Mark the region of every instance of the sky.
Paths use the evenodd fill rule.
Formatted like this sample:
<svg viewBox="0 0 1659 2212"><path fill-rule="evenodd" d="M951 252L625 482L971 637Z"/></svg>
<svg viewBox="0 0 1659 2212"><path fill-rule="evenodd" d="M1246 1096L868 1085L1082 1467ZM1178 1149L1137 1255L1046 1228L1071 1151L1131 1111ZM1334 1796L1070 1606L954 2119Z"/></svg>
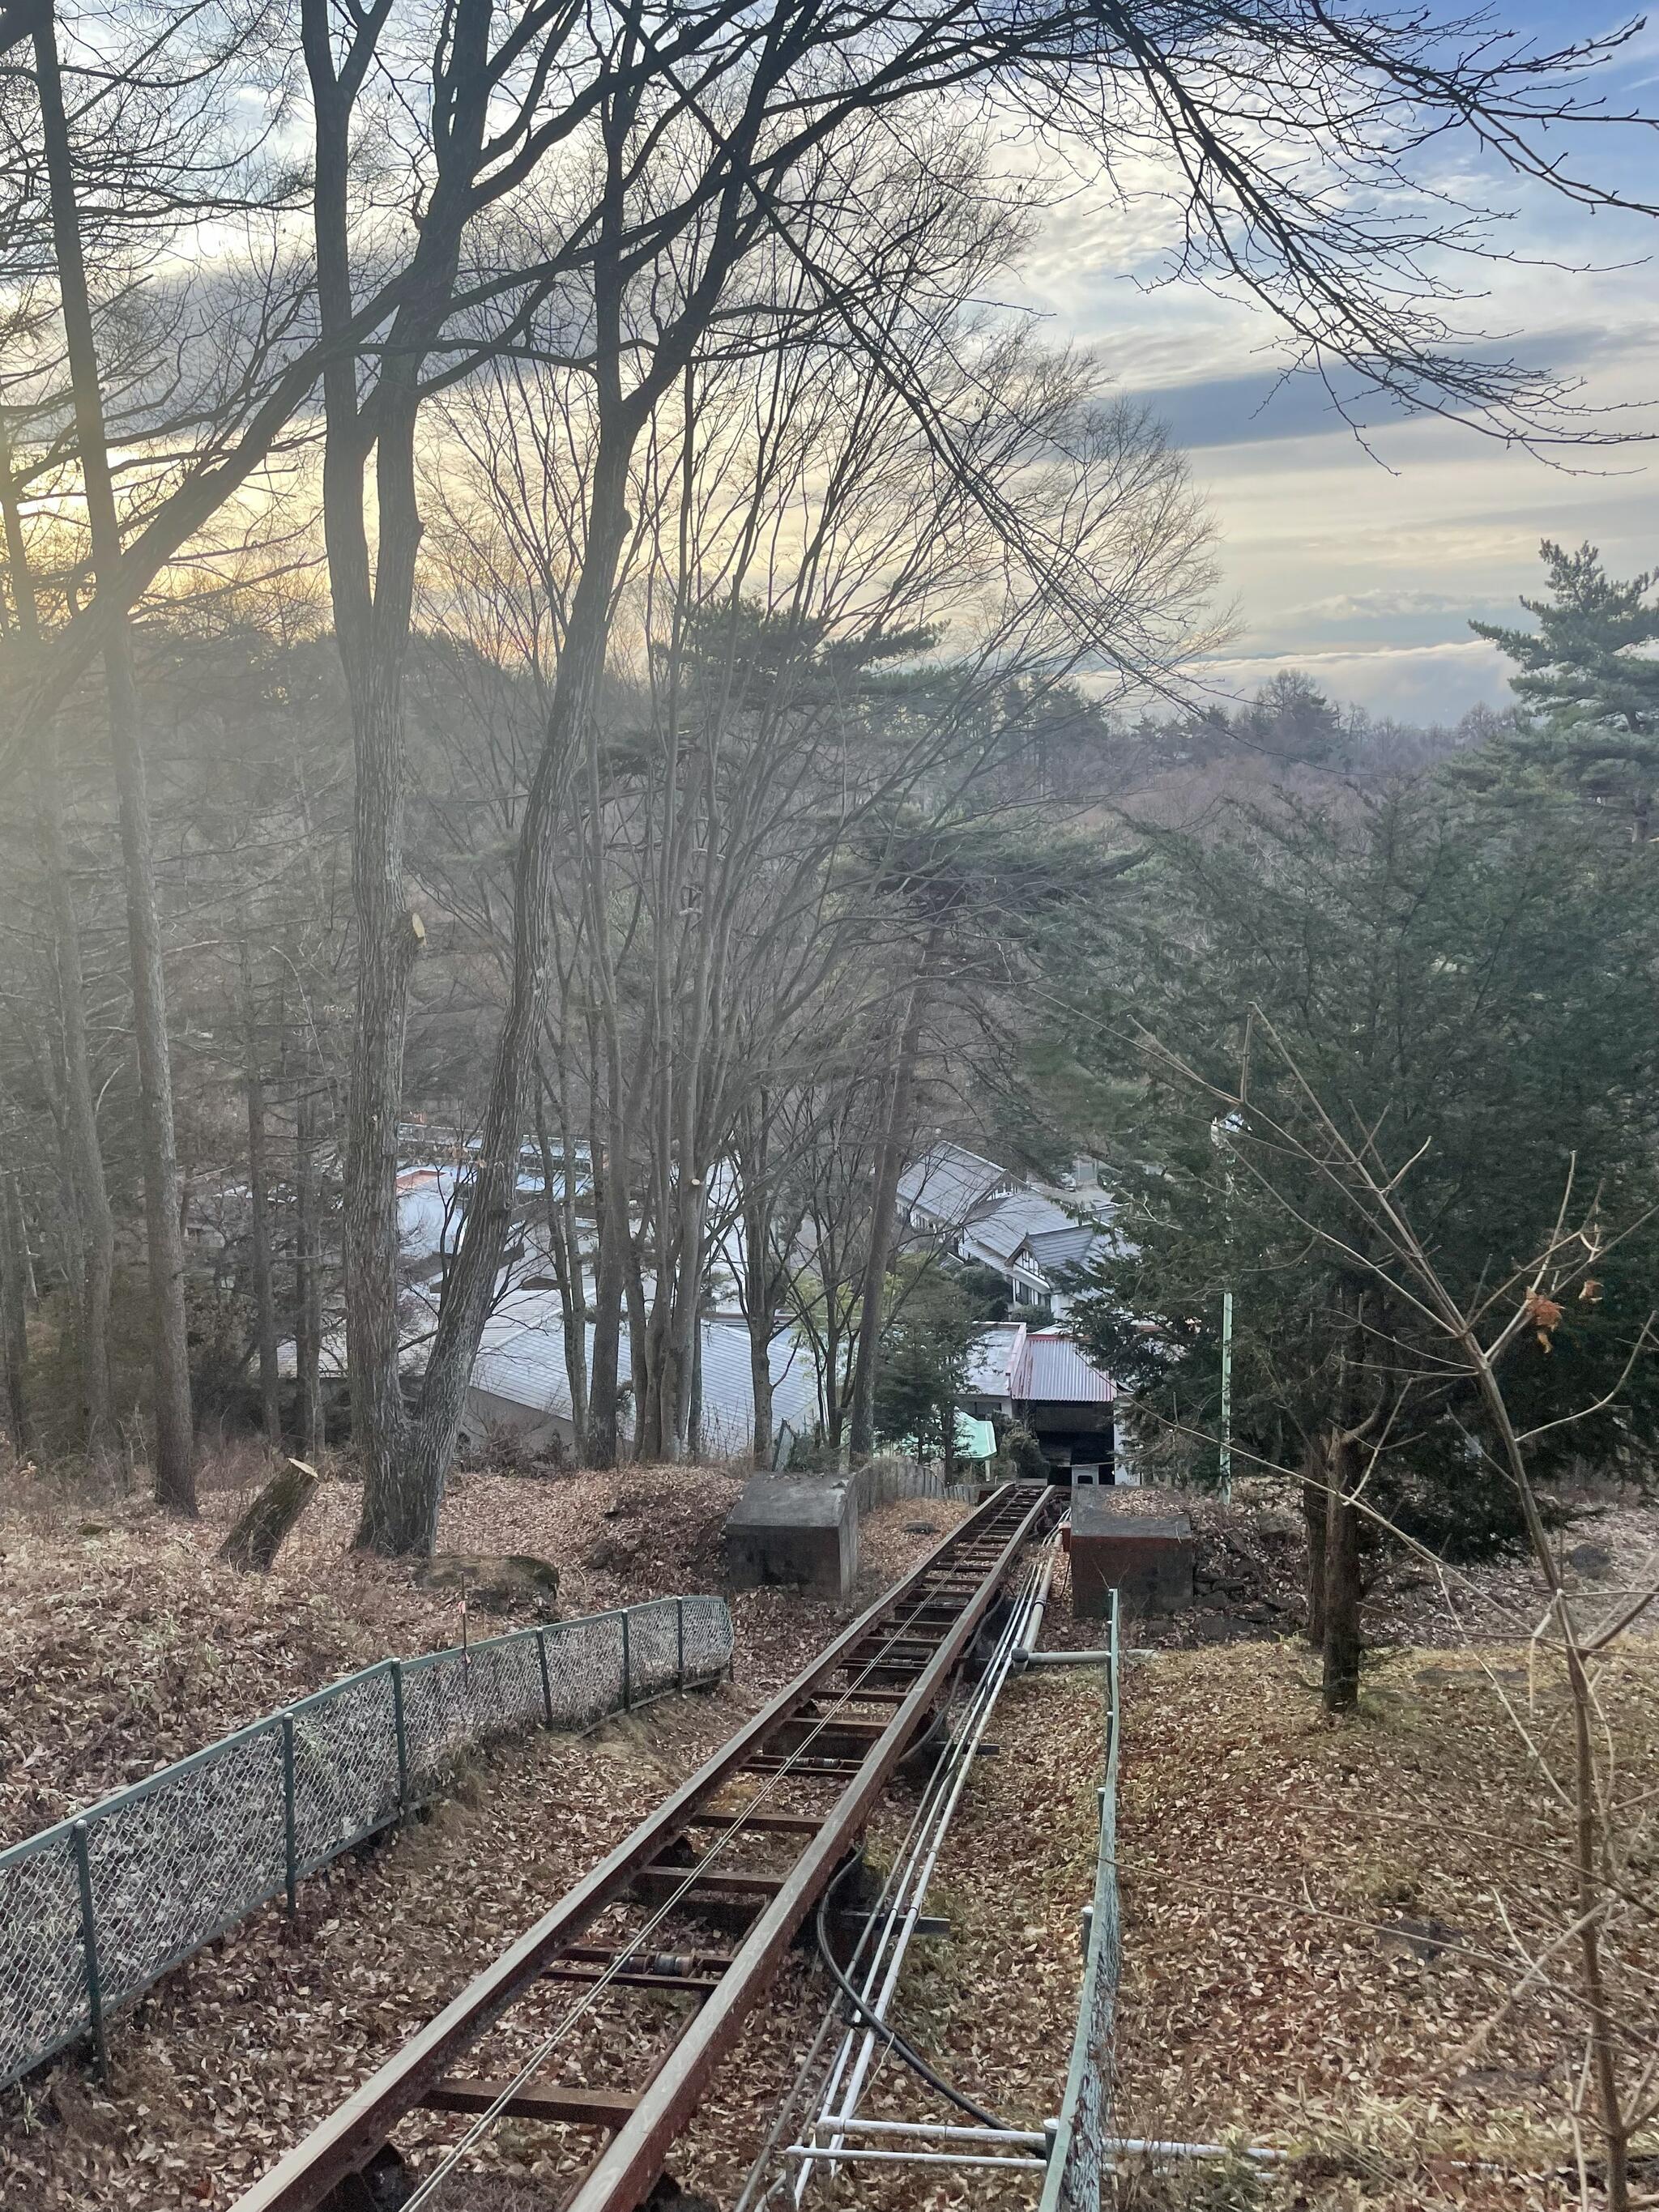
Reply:
<svg viewBox="0 0 1659 2212"><path fill-rule="evenodd" d="M1283 344L1267 311L1189 284L1159 284L1166 247L1157 218L1078 191L1049 213L1019 270L1020 297L1054 332L1097 349L1119 390L1146 402L1184 453L1217 528L1222 603L1232 609L1233 635L1198 674L1219 697L1246 696L1279 668L1302 667L1334 696L1405 720L1451 722L1473 704L1508 699L1503 659L1468 629L1470 617L1525 623L1517 598L1540 587L1540 540L1596 544L1614 575L1659 567L1659 442L1545 459L1483 437L1464 422L1378 417L1363 445L1312 377L1282 382ZM1520 265L1479 264L1462 280L1485 294L1466 311L1469 322L1505 335L1503 352L1576 381L1579 404L1618 410L1606 420L1659 436L1659 226L1641 216L1575 210L1543 188L1502 178L1472 157L1458 180L1505 214L1501 236ZM1627 193L1659 200L1659 135L1624 131L1595 134L1575 148L1581 165ZM1659 112L1659 23L1644 29L1600 80L1609 106ZM1628 19L1545 0L1497 14L1553 46Z"/></svg>

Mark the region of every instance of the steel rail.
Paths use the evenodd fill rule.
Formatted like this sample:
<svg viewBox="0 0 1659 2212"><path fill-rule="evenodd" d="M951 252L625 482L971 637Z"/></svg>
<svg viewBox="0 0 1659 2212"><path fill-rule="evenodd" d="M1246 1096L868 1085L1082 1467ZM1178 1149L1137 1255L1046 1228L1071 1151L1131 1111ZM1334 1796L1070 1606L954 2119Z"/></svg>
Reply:
<svg viewBox="0 0 1659 2212"><path fill-rule="evenodd" d="M1054 1571L1058 1544L1052 1539L1031 1569L993 1656L934 1771L906 1845L878 1902L890 1907L875 1941L860 1993L870 2007L860 2033L857 2021L849 2025L823 2093L819 2120L830 2125L832 2153L840 2142L834 2124L854 2120L877 2051L877 2034L871 2020L885 2020L895 1996L909 1946L944 1843L994 1711L1020 1654L1036 1632ZM799 2205L812 2176L810 2156L800 2166L793 2194ZM832 2154L826 2163L832 2176L837 2161Z"/></svg>
<svg viewBox="0 0 1659 2212"><path fill-rule="evenodd" d="M726 1978L696 2018L626 2125L603 2150L586 2181L571 2199L568 2212L635 2212L659 2175L668 2148L694 2112L704 2086L720 2059L736 2040L744 2018L775 1973L787 1948L858 1834L927 1711L965 1654L985 1613L1029 1537L1049 1513L1047 1492L1020 1516L992 1565L919 1678L884 1735L878 1741L775 1899L751 1928ZM994 1525L1005 1492L998 1492L981 1511ZM962 1526L971 1529L981 1516L977 1514Z"/></svg>
<svg viewBox="0 0 1659 2212"><path fill-rule="evenodd" d="M655 2181L669 2146L695 2109L701 2089L775 1973L787 1945L825 1886L967 1649L1027 1537L1049 1510L1047 1493L1025 1507L1011 1486L996 1492L852 1624L690 1778L240 2199L235 2212L304 2212L370 2199L360 2179L404 2118L420 2108L478 2109L470 2086L445 2082L452 2065L614 1905L640 1899L636 1883L650 1869L679 1878L669 1904L693 1887L712 1850L690 1867L654 1863L690 1829L711 1825L708 1806L743 1772L761 1785L749 1807L719 1810L717 1851L737 1835L800 1835L803 1847L792 1869L758 1885L773 1889L718 1981L686 1986L705 1999L571 2199L571 2212L630 2212ZM853 1725L839 1716L848 1703L883 1701L896 1707L866 1751L805 1763L806 1749L822 1733ZM825 1814L781 1815L756 1810L792 1771L811 1781L848 1777L838 1800ZM642 1929L597 1980L611 1988L646 1938ZM805 1725L804 1741L773 1754L768 1747L781 1733ZM540 2094L550 2119L558 2100L533 2090L519 2101L526 2113ZM487 2112L507 2107L492 2089ZM836 1699L828 1713L815 1709L828 1692ZM831 1679L842 1671L853 1680L839 1691ZM873 1676L901 1679L866 1688Z"/></svg>
<svg viewBox="0 0 1659 2212"><path fill-rule="evenodd" d="M781 2188L799 2203L812 2162L820 2159L834 2170L834 2146L848 2133L887 2130L898 2134L984 2139L1006 2147L1028 2141L1046 2146L1048 2138L1000 2127L964 2129L933 2123L887 2121L855 2117L844 2100L839 2116L833 2109L856 2036L857 2021L847 2027L848 2008L838 1996L832 1996L738 2197L734 2212L748 2212L773 2202ZM886 1944L896 1929L909 1925L921 1900L907 1895L919 1860L937 1823L942 1799L951 1792L964 1738L984 1734L981 1706L988 1695L993 1705L1000 1685L991 1680L1005 1658L1011 1672L1025 1662L1040 1632L1043 1611L1051 1588L1060 1537L1056 1528L1030 1571L985 1674L954 1725L876 1899L846 1972L851 1979L862 1976L862 1999L874 2001ZM820 2117L809 2122L801 2118L803 2106L814 2094L820 2100ZM839 2050L825 2074L826 2047L839 2030ZM777 2175L777 2164L793 2165L802 2160L794 2174ZM806 2142L789 2142L799 2122Z"/></svg>
<svg viewBox="0 0 1659 2212"><path fill-rule="evenodd" d="M719 1834L701 1856L669 1881L669 1893L575 2003L513 2076L485 2100L477 2119L460 2142L449 2148L438 2166L422 2179L407 2199L404 2212L420 2212L439 2195L451 2172L515 2103L574 2027L594 2008L602 1995L626 1981L628 1965L694 1889L735 1881L754 1893L756 1878L709 1874L711 1866L791 1775L806 1772L806 1755L819 1735L849 1723L836 1716L860 1698L866 1678L909 1642L905 1633L929 1607L924 1600L884 1634L875 1653L858 1660L859 1672L826 1713L811 1717L804 1740L783 1754L777 1766L763 1770L764 1781L745 1804L721 1820ZM774 1889L781 1885L771 1877L764 1878Z"/></svg>

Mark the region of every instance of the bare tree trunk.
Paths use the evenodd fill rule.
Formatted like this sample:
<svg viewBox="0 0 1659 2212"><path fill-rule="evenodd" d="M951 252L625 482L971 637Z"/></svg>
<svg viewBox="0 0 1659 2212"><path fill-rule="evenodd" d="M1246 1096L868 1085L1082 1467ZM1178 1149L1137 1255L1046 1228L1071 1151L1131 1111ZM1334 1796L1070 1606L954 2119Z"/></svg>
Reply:
<svg viewBox="0 0 1659 2212"><path fill-rule="evenodd" d="M295 1419L304 1457L313 1461L327 1439L323 1418L323 1224L320 1193L316 1186L316 1095L307 1068L301 1068L295 1101L295 1384L297 1388Z"/></svg>
<svg viewBox="0 0 1659 2212"><path fill-rule="evenodd" d="M624 1295L629 1340L634 1422L629 1444L630 1456L637 1462L645 1456L647 1440L646 1419L647 1396L652 1380L647 1315L645 1300L640 1245L630 1235L623 1253Z"/></svg>
<svg viewBox="0 0 1659 2212"><path fill-rule="evenodd" d="M1301 1495L1307 1546L1306 1581L1307 1606L1306 1638L1310 1647L1323 1653L1325 1640L1326 1602L1326 1547L1329 1492L1318 1441L1310 1438L1305 1449Z"/></svg>
<svg viewBox="0 0 1659 2212"><path fill-rule="evenodd" d="M15 1176L9 1174L0 1176L0 1360L3 1361L8 1428L15 1453L20 1459L28 1452L32 1440L27 1391L27 1285L28 1273L26 1230Z"/></svg>
<svg viewBox="0 0 1659 2212"><path fill-rule="evenodd" d="M314 1494L319 1478L311 1466L289 1458L266 1483L233 1526L218 1554L220 1559L246 1572L269 1572L283 1544Z"/></svg>
<svg viewBox="0 0 1659 2212"><path fill-rule="evenodd" d="M80 1251L80 1355L86 1448L94 1455L112 1441L113 1431L108 1340L116 1232L104 1170L90 1062L81 936L70 874L58 764L49 739L35 748L35 788L50 898L62 1045L62 1069L71 1193ZM0 500L16 617L26 648L32 653L41 641L32 574L21 525L3 414L0 410Z"/></svg>
<svg viewBox="0 0 1659 2212"><path fill-rule="evenodd" d="M177 1158L161 943L155 895L144 766L138 740L137 695L131 679L130 641L125 639L106 656L106 670L115 662L112 684L112 735L116 757L131 953L144 1146L146 1227L155 1345L155 1489L158 1502L193 1516L196 1507L193 1431L186 1328L182 1195Z"/></svg>
<svg viewBox="0 0 1659 2212"><path fill-rule="evenodd" d="M911 1100L924 1015L927 975L938 945L936 930L929 934L898 1037L878 1162L871 1219L869 1248L865 1267L852 1394L849 1449L854 1459L866 1457L873 1448L876 1375L884 1314L887 1276L896 1235L898 1184L910 1131Z"/></svg>
<svg viewBox="0 0 1659 2212"><path fill-rule="evenodd" d="M419 1416L409 1451L398 1521L410 1540L399 1548L430 1551L443 1485L452 1462L467 1385L499 1274L516 1195L517 1163L547 967L552 836L563 763L591 733L610 635L610 602L627 528L627 465L631 437L619 436L599 453L595 467L586 559L573 600L542 747L520 825L514 866L512 956L508 994L460 1245L444 1297L422 1389Z"/></svg>
<svg viewBox="0 0 1659 2212"><path fill-rule="evenodd" d="M423 933L405 898L401 870L402 749L399 696L403 654L380 657L353 718L357 769L353 852L353 886L359 965L347 1117L344 1219L344 1283L353 1430L364 1483L359 1542L389 1555L425 1547L425 1522L403 1477L406 1425L399 1371L398 1139L410 967Z"/></svg>
<svg viewBox="0 0 1659 2212"><path fill-rule="evenodd" d="M664 1253L662 1236L658 1234L655 1291L648 1309L644 1306L642 1274L637 1265L629 1271L629 1315L636 1409L635 1458L653 1464L666 1458L663 1394L670 1336L671 1286L665 1277L672 1259ZM642 1238L649 1238L651 1223L642 1224Z"/></svg>
<svg viewBox="0 0 1659 2212"><path fill-rule="evenodd" d="M594 1297L594 1334L589 1383L588 1462L594 1468L607 1468L617 1465L619 1449L619 1362L624 1289L624 1248L628 1237L627 1201L621 1164L613 1158L611 1146L591 1147L599 1192L599 1246ZM602 1176L599 1165L601 1148L604 1160Z"/></svg>
<svg viewBox="0 0 1659 2212"><path fill-rule="evenodd" d="M771 1097L763 1086L749 1125L749 1139L738 1149L738 1170L741 1183L744 1255L743 1303L749 1339L753 1413L751 1446L753 1463L758 1469L770 1467L773 1454L774 1413L769 1352L775 1317L776 1279L771 1261L775 1212L769 1171Z"/></svg>
<svg viewBox="0 0 1659 2212"><path fill-rule="evenodd" d="M159 1503L186 1514L196 1513L193 1437L184 1285L184 1246L167 1019L166 983L155 888L151 832L131 628L124 616L112 621L104 653L111 743L118 798L139 1076L150 1295L149 1328L155 1351L155 1493ZM34 46L62 309L94 569L101 584L118 568L121 548L54 28L50 22L34 34Z"/></svg>
<svg viewBox="0 0 1659 2212"><path fill-rule="evenodd" d="M748 1318L753 1417L751 1444L753 1462L757 1469L771 1466L774 1446L774 1413L773 1388L770 1367L770 1320L751 1310Z"/></svg>
<svg viewBox="0 0 1659 2212"><path fill-rule="evenodd" d="M630 1257L630 1227L629 1201L629 1097L624 1087L618 1000L611 962L603 865L602 797L597 761L590 757L587 766L587 834L584 887L594 950L593 986L599 1006L590 1024L593 1068L604 1083L603 1135L598 1127L590 1133L590 1156L594 1173L599 1245L594 1297L595 1321L589 1384L589 1462L596 1468L615 1467L621 1453L619 1372L622 1321ZM641 1374L636 1364L634 1373L636 1389Z"/></svg>
<svg viewBox="0 0 1659 2212"><path fill-rule="evenodd" d="M270 1250L265 1105L246 921L241 951L250 1202L250 1236L262 1425L267 1443L276 1449L282 1437L278 1364L278 1339Z"/></svg>
<svg viewBox="0 0 1659 2212"><path fill-rule="evenodd" d="M446 119L439 170L423 210L419 272L395 319L381 358L372 422L359 408L356 350L344 342L354 316L350 229L350 137L355 105L385 14L373 9L358 17L345 60L337 67L331 14L323 0L302 0L301 37L316 117L313 208L320 335L337 347L325 368L324 529L337 639L350 706L356 779L351 868L359 975L346 1127L344 1279L354 1432L364 1483L358 1543L390 1554L427 1549L431 1539L422 1489L404 1466L408 1431L399 1373L397 1139L411 966L425 932L408 904L401 864L404 768L402 707L421 524L415 457L421 367L452 292L488 108L488 8L472 5L452 10L438 89ZM367 513L369 453L374 459L375 552L371 562Z"/></svg>
<svg viewBox="0 0 1659 2212"><path fill-rule="evenodd" d="M823 1387L824 1394L825 1433L828 1444L840 1455L845 1424L846 1401L842 1383L843 1364L840 1326L833 1296L827 1293L823 1354Z"/></svg>
<svg viewBox="0 0 1659 2212"><path fill-rule="evenodd" d="M86 1447L94 1455L110 1446L114 1436L109 1338L115 1249L115 1224L105 1176L88 1043L83 964L55 764L49 756L40 784L45 794L41 817L52 893L55 958L63 1046L64 1097L82 1259L80 1349Z"/></svg>
<svg viewBox="0 0 1659 2212"><path fill-rule="evenodd" d="M326 1444L325 1426L320 1386L323 1252L316 1139L316 1091L307 1068L301 1067L295 1103L296 1178L295 1297L297 1402L296 1420L302 1451L313 1462Z"/></svg>
<svg viewBox="0 0 1659 2212"><path fill-rule="evenodd" d="M568 1220L572 1150L567 1119L563 1115L563 1168L556 1171L546 1116L544 1085L537 1090L536 1125L544 1175L544 1201L550 1258L560 1297L562 1330L571 1412L574 1456L580 1465L585 1456L587 1419L586 1296L579 1244L571 1234ZM559 1194L555 1196L556 1171L560 1182Z"/></svg>
<svg viewBox="0 0 1659 2212"><path fill-rule="evenodd" d="M1338 1437L1329 1455L1325 1548L1325 1612L1323 1648L1323 1699L1328 1711L1351 1710L1358 1701L1361 1659L1359 1511L1351 1501L1358 1477L1359 1446L1349 1436Z"/></svg>
<svg viewBox="0 0 1659 2212"><path fill-rule="evenodd" d="M678 1280L672 1310L668 1365L664 1376L665 1440L671 1458L678 1462L690 1455L694 1404L698 1387L706 1263L705 1179L700 1173L682 1205Z"/></svg>
<svg viewBox="0 0 1659 2212"><path fill-rule="evenodd" d="M684 1447L682 1455L696 1462L702 1455L702 1358L703 1333L699 1322L691 1352Z"/></svg>

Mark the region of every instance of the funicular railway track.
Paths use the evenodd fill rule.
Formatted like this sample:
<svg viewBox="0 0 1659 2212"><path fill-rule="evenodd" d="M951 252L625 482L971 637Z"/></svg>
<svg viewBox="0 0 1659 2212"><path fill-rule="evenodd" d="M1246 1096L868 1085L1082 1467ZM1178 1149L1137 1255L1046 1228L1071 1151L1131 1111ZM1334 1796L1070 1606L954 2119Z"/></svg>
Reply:
<svg viewBox="0 0 1659 2212"><path fill-rule="evenodd" d="M240 2199L235 2212L416 2212L431 2203L461 2203L470 2155L498 2121L533 2122L598 2140L563 2198L564 2212L634 2212L651 2191L713 2072L731 2049L820 1896L857 1842L879 1797L940 1706L1024 1548L1052 1512L1051 1494L1010 1485L994 1493L840 1637L693 1777ZM416 2172L393 2139L399 2125L420 2112L466 2115L471 2124ZM641 2014L658 2032L641 2051Z"/></svg>

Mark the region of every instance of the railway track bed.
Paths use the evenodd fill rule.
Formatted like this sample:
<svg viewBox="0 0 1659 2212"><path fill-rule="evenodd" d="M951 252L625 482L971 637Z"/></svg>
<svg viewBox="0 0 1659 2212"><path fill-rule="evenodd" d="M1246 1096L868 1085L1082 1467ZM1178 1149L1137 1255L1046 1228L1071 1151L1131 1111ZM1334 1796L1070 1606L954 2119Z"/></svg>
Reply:
<svg viewBox="0 0 1659 2212"><path fill-rule="evenodd" d="M996 1728L1003 1748L981 1764L942 1857L930 1905L946 1930L912 1948L899 2015L906 2033L952 2082L1018 2124L1040 2126L1055 2110L1079 1997L1078 1910L1094 1878L1102 1701L1097 1677L1048 1670L1012 1684ZM823 2013L827 1983L813 1948L796 1945L670 2154L669 2169L690 2207L730 2212ZM1028 2177L995 2177L994 2194L981 2176L848 2168L815 2187L811 2212L1032 2211L1040 2191ZM444 2198L449 2212L550 2212L577 2177L583 2145L557 2130L517 2125L502 2130L482 2166ZM949 2117L947 2111L893 2060L874 2079L866 2109L875 2117ZM915 1807L915 1791L903 1785L884 1799L867 1831L868 1856L878 1879L897 1850ZM423 2165L455 2140L456 2124L433 2115L403 2131L416 2161ZM1009 1911L1010 1887L1018 1889L1018 1911Z"/></svg>
<svg viewBox="0 0 1659 2212"><path fill-rule="evenodd" d="M297 1928L270 1913L162 1982L119 2027L106 2090L71 2056L0 2100L0 2197L9 2212L75 2212L129 2202L152 2212L228 2212L308 2130L443 2008L468 1975L486 1967L550 1899L568 1891L691 1771L708 1766L781 1677L835 1632L827 1608L762 1592L743 1601L737 1680L708 1697L669 1701L586 1741L539 1735L491 1751L455 1799L357 1865L347 1861L306 1888ZM1024 2076L1048 2084L1029 2109L1051 2100L1060 2065L1037 2045L1063 2049L1075 1998L1077 1872L1066 1872L1039 1947L1058 1973L1051 1989L1022 1963L1035 1879L1088 1845L1098 1730L1085 1717L1067 1766L1049 1728L1053 1691L1070 1679L1048 1674L1028 1686L1044 1712L1010 1729L1012 1756L982 1761L963 1809L962 1851L940 1867L951 1933L914 1954L902 2008L908 2028L955 2079L1023 2118ZM694 1987L655 1988L641 1976L616 1988L570 2027L546 2084L595 2094L585 2120L502 2116L448 2177L439 2200L455 2212L551 2212L568 2198L677 2023L693 2021L708 2000ZM695 2203L729 2209L822 2010L829 1983L805 1929L702 2091L669 2160ZM486 2080L517 2065L586 1986L546 1977L477 2039L465 2069ZM677 1911L663 1929L695 1980L719 1966L754 1905L711 1893L694 1916ZM473 2128L478 2112L421 2106L398 2123L395 2136L416 2174L426 2174ZM908 1504L876 1516L875 1567L905 1577L934 1534ZM866 1829L871 1863L880 1875L918 1799L903 1778L878 1799ZM770 1811L805 1820L845 1785L766 1772L739 1786L768 1790ZM1016 1821L1030 1832L1019 1856L1023 1923L1014 1927L996 1893L996 1869ZM754 1824L754 1872L777 1873L793 1845ZM1079 1797L1074 1824L1020 1806L1063 1785ZM1008 2038L972 2025L1010 2012L1004 1981L1019 1978ZM866 2174L848 2203L877 2203ZM931 2189L917 2203L979 2202ZM566 1972L592 1971L603 1962L571 1956ZM925 1514L948 1527L961 1507ZM893 2085L876 2082L877 2110Z"/></svg>
<svg viewBox="0 0 1659 2212"><path fill-rule="evenodd" d="M462 2186L474 2153L505 2124L567 2130L591 2139L592 2155L564 2201L572 2212L629 2212L646 2200L722 2062L730 2057L821 1894L865 1831L887 1790L941 1715L954 1677L993 1625L1006 1583L1051 1510L1049 1498L1007 1489L968 1517L561 1900L240 2199L240 2212L416 2212ZM441 2113L461 2122L457 2140L417 2167L398 2132L408 2121Z"/></svg>

